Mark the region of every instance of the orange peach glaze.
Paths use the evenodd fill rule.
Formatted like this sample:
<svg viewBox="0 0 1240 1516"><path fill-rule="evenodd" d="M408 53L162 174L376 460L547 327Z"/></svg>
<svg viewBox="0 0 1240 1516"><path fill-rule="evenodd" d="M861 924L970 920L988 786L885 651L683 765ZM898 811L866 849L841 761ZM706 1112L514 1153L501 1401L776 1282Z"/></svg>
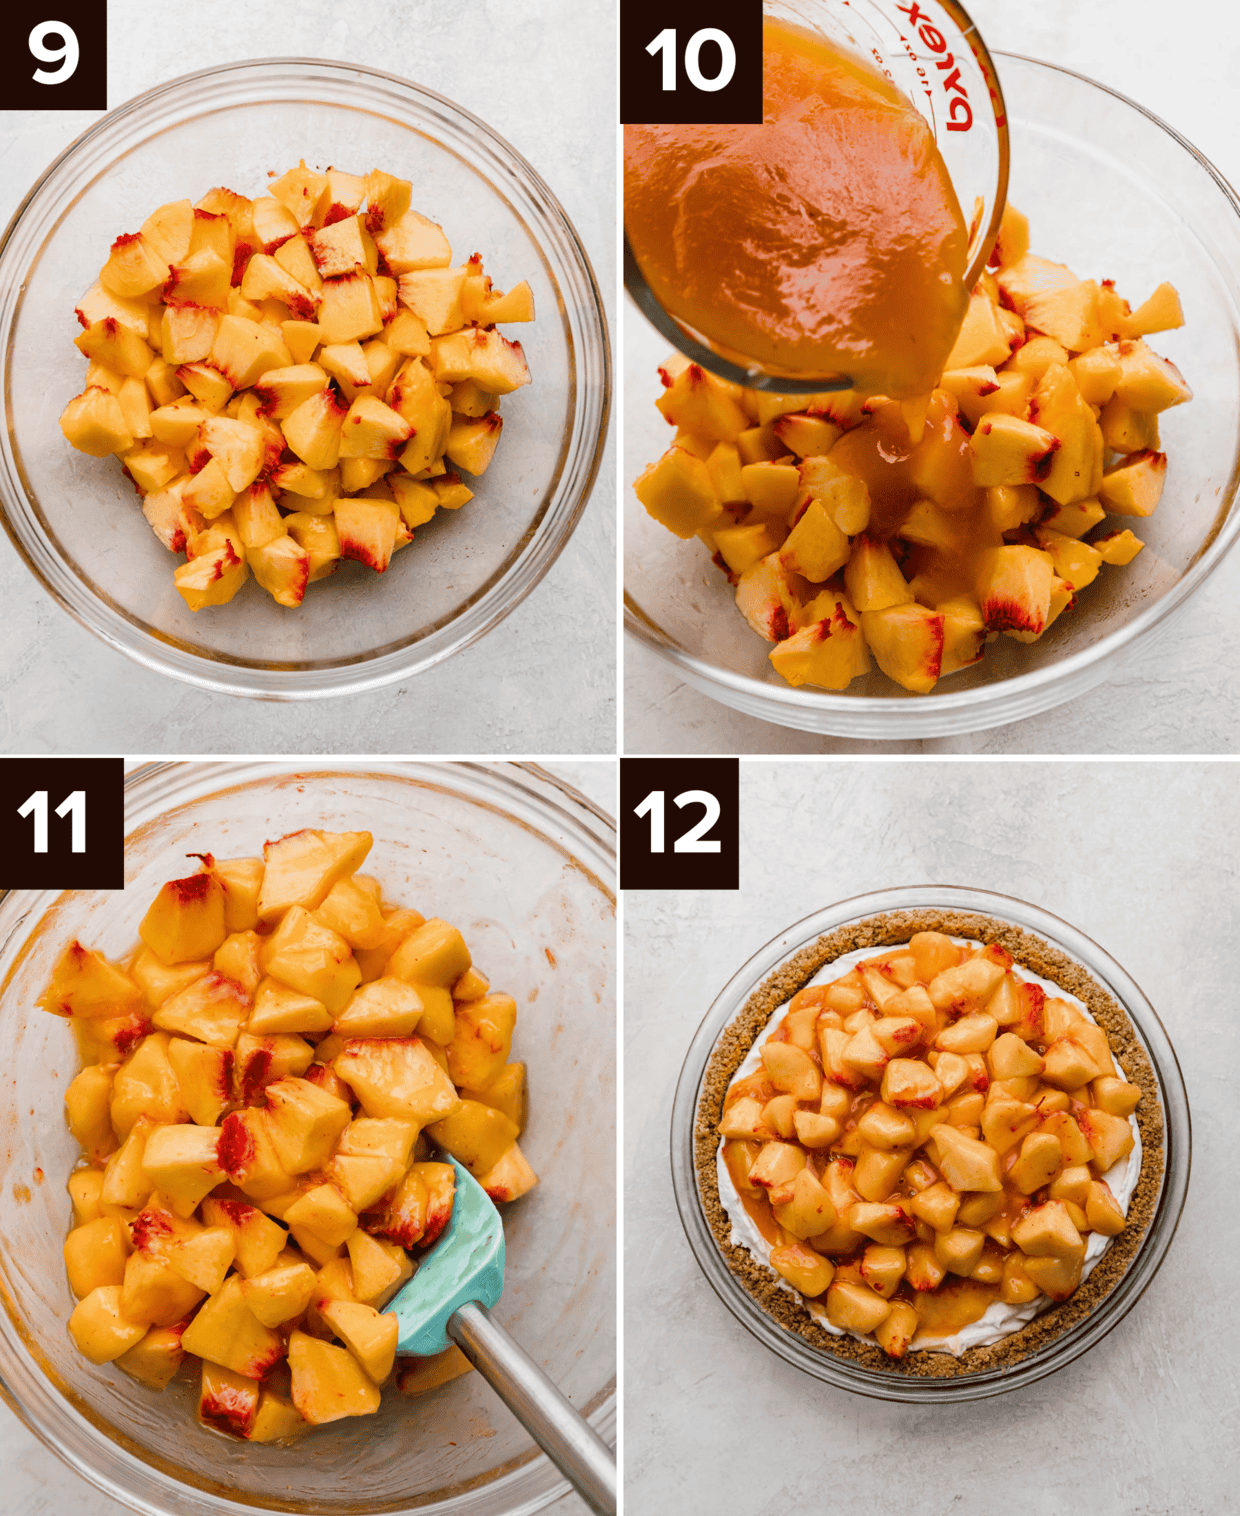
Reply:
<svg viewBox="0 0 1240 1516"><path fill-rule="evenodd" d="M914 1290L906 1278L901 1281L891 1299L911 1303L919 1318L919 1340L950 1336L983 1316L988 1306L1000 1297L1000 1285L948 1274L937 1288L929 1291ZM756 1193L746 1180L749 1166L762 1144L733 1140L724 1142L724 1159L745 1211L771 1247L792 1245L798 1240L777 1223L766 1193ZM851 1164L856 1149L849 1140L868 1107L881 1098L873 1088L856 1092L847 1116L843 1117L841 1138L829 1151L808 1153L808 1163L819 1178L831 1160L844 1155ZM995 1216L1013 1223L1040 1198L1024 1194L1006 1177L1019 1154L1019 1143L999 1158L1005 1178L1003 1201ZM724 1110L746 1094L765 1102L780 1092L762 1069L734 1081L726 1094ZM860 1271L860 1258L870 1239L863 1238L855 1253L847 1257L832 1255L836 1282L866 1283ZM825 986L808 986L789 1002L789 1011L811 1004L824 1005ZM884 1203L907 1203L918 1193L906 1172ZM787 1041L786 1017L782 1019L763 1041ZM887 955L879 955L860 966L882 967ZM917 1237L934 1235L919 1223ZM1084 1103L1078 1091L1073 1106ZM817 1051L809 1053L816 1063L820 1062Z"/></svg>
<svg viewBox="0 0 1240 1516"><path fill-rule="evenodd" d="M869 64L802 29L767 20L764 26L764 122L760 125L625 127L625 227L634 255L653 292L666 309L732 357L775 372L809 377L844 374L859 391L902 399L928 394L937 382L965 315L968 230L931 130L907 99Z"/></svg>
<svg viewBox="0 0 1240 1516"><path fill-rule="evenodd" d="M946 393L936 392L929 405L923 437L915 446L910 442L907 423L896 403L880 406L867 420L844 434L830 451L831 461L866 484L871 497L871 518L866 533L895 547L905 580L918 580L918 600L933 607L958 595L974 595L984 555L1005 540L987 508L985 491L974 486L969 439ZM913 544L905 557L901 546L892 542L915 503L928 498L938 506L946 539L935 547Z"/></svg>

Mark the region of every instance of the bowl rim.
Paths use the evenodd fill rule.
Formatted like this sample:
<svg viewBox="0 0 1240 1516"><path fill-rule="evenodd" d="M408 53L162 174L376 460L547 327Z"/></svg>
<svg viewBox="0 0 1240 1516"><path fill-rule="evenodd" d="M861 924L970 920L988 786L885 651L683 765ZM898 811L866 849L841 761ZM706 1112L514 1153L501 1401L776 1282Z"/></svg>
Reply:
<svg viewBox="0 0 1240 1516"><path fill-rule="evenodd" d="M1175 585L1140 610L1131 622L1050 666L970 689L918 697L857 697L773 684L714 665L678 647L646 614L626 588L624 592L624 631L686 675L691 684L712 698L771 723L820 732L875 739L952 735L1000 726L1053 708L1107 677L1111 660L1120 653L1129 653L1163 631L1220 564L1240 536L1240 512L1234 508L1240 485L1240 454L1238 450L1208 539ZM1160 128L1205 169L1240 222L1240 196L1230 182L1202 152L1154 112L1115 89L1076 71L1029 55L996 49L991 56L1067 76L1126 105ZM631 485L622 496L627 503Z"/></svg>
<svg viewBox="0 0 1240 1516"><path fill-rule="evenodd" d="M443 788L445 773L462 775L464 784L452 793L480 809L496 811L521 830L530 830L533 816L543 821L543 842L566 856L572 844L575 869L616 904L617 819L568 781L533 761L327 757L226 760L162 759L140 763L125 774L124 797L142 796L152 814L135 819L126 804L125 837L163 816L266 775L340 778L349 774L429 781ZM0 1364L0 1397L38 1441L91 1486L145 1516L168 1516L173 1510L196 1516L225 1516L232 1512L289 1510L250 1496L238 1501L178 1479L134 1451L123 1431L117 1436L101 1430L95 1417L81 1409L73 1395L50 1374L21 1332L24 1353L13 1380ZM433 1506L422 1501L390 1510L390 1516L415 1516L430 1509L451 1516L467 1516L473 1499L505 1494L510 1487L533 1479L533 1489L517 1492L517 1504L502 1507L505 1516L530 1516L571 1492L571 1486L542 1451L534 1446L511 1467L475 1489L462 1491ZM0 960L12 959L0 980L0 992L7 989L24 956L25 946L63 890L0 890L0 910L17 912L16 919L0 927ZM583 1410L592 1427L614 1447L618 1431L618 1368ZM113 1466L104 1471L83 1455L82 1426L111 1449ZM150 1491L141 1493L122 1487L117 1477L130 1462L140 1467L154 1483ZM19 1388L26 1379L53 1410L54 1418L40 1419ZM4 1310L4 1288L0 1287L0 1311Z"/></svg>
<svg viewBox="0 0 1240 1516"><path fill-rule="evenodd" d="M108 111L76 136L39 175L0 234L0 268L19 225L40 194L83 149L130 119L206 80L311 70L340 78L365 76L454 118L513 173L560 235L574 275L583 287L575 333L562 298L559 317L565 328L570 369L569 431L535 521L521 530L527 541L497 579L479 591L450 620L392 651L305 670L245 662L195 649L192 644L139 629L128 614L118 611L86 579L65 569L60 554L41 541L50 570L38 561L12 517L6 491L25 482L5 457L0 464L0 523L22 561L60 608L103 642L146 668L210 692L284 701L329 698L372 690L421 673L471 645L504 620L545 577L571 538L596 486L610 429L614 386L612 345L605 301L584 242L554 192L526 157L485 121L447 96L390 71L336 59L284 55L237 60L190 72L152 86ZM547 263L544 239L520 212L519 218ZM559 510L553 534L540 535L540 528ZM0 359L6 389L11 377L7 351ZM558 294L563 295L558 265L548 263ZM568 506L559 497L566 475L571 476ZM425 126L400 120L400 124L429 137ZM63 587L50 577L59 567L67 576ZM582 371L597 364L597 379ZM586 439L594 437L574 450L574 438Z"/></svg>
<svg viewBox="0 0 1240 1516"><path fill-rule="evenodd" d="M1162 1265L1183 1212L1191 1169L1191 1111L1177 1055L1158 1013L1136 983L1110 954L1081 930L1038 905L1002 893L973 887L925 884L893 886L840 900L792 923L745 960L719 992L694 1033L677 1080L670 1125L669 1159L676 1207L689 1249L711 1289L734 1318L767 1349L813 1379L873 1399L910 1404L965 1402L989 1398L1033 1383L1066 1366L1106 1336L1134 1307ZM1135 1029L1157 1079L1163 1111L1164 1169L1157 1203L1146 1236L1127 1270L1094 1312L1015 1366L940 1379L885 1374L815 1349L770 1318L730 1272L703 1212L694 1157L694 1131L708 1065L722 1035L743 1010L748 998L778 965L831 929L890 912L939 906L987 914L1042 936L1082 965L1120 1005Z"/></svg>

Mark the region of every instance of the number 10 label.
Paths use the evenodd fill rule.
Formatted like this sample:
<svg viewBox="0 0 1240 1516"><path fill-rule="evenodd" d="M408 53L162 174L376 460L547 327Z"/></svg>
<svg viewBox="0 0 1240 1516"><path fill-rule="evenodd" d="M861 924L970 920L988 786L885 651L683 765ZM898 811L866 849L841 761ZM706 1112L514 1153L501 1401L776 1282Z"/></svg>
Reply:
<svg viewBox="0 0 1240 1516"><path fill-rule="evenodd" d="M620 120L628 125L697 124L757 124L763 120L762 81L762 0L680 0L671 8L662 0L620 0Z"/></svg>

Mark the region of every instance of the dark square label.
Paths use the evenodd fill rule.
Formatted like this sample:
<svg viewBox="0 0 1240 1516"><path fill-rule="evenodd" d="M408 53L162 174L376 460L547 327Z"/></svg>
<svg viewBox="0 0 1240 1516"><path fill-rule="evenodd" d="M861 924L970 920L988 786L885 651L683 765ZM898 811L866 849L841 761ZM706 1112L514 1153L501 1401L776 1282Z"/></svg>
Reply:
<svg viewBox="0 0 1240 1516"><path fill-rule="evenodd" d="M762 75L762 0L672 0L622 0L620 15L620 108L622 124L757 124L763 120Z"/></svg>
<svg viewBox="0 0 1240 1516"><path fill-rule="evenodd" d="M124 885L124 770L122 758L0 758L0 889L122 889Z"/></svg>
<svg viewBox="0 0 1240 1516"><path fill-rule="evenodd" d="M620 778L620 880L622 889L695 890L735 890L739 888L739 760L735 758L622 758Z"/></svg>
<svg viewBox="0 0 1240 1516"><path fill-rule="evenodd" d="M107 0L58 0L45 6L37 1L31 6L10 12L8 21L0 21L0 109L30 111L107 110Z"/></svg>

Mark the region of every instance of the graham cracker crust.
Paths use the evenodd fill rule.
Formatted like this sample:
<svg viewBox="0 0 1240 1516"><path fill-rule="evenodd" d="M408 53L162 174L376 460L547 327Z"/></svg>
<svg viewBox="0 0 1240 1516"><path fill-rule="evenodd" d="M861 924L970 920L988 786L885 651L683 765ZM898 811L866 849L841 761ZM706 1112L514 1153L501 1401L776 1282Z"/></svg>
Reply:
<svg viewBox="0 0 1240 1516"><path fill-rule="evenodd" d="M1034 934L985 914L932 908L879 914L826 934L771 973L720 1038L708 1061L694 1126L694 1159L703 1211L728 1269L768 1315L817 1349L869 1369L921 1378L950 1378L1015 1366L1082 1321L1113 1291L1137 1253L1156 1209L1164 1168L1164 1129L1154 1070L1124 1009L1078 963ZM958 1357L942 1351L920 1350L893 1360L875 1344L828 1333L815 1322L800 1297L788 1292L776 1272L730 1241L732 1227L719 1195L716 1163L719 1143L717 1128L728 1086L756 1039L776 1011L825 966L846 953L903 944L921 930L1003 946L1021 966L1053 982L1085 1004L1106 1035L1127 1080L1141 1087L1144 1097L1135 1113L1143 1148L1141 1171L1127 1211L1127 1224L1070 1298L1051 1306L999 1343L970 1349Z"/></svg>

